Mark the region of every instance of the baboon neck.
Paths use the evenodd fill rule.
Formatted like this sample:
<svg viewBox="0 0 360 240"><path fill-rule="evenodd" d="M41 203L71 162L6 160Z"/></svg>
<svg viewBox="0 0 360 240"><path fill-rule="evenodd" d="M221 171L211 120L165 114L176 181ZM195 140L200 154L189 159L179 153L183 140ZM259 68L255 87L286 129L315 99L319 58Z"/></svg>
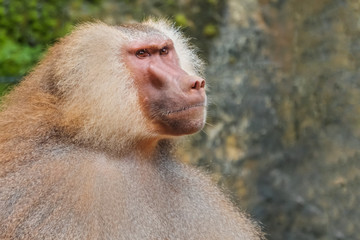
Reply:
<svg viewBox="0 0 360 240"><path fill-rule="evenodd" d="M174 140L166 139L162 139L164 140L160 140L149 143L140 143L138 144L135 152L136 156L136 158L141 159L147 161L156 161L160 159L164 159L168 158L173 155L173 150L176 144L175 144Z"/></svg>

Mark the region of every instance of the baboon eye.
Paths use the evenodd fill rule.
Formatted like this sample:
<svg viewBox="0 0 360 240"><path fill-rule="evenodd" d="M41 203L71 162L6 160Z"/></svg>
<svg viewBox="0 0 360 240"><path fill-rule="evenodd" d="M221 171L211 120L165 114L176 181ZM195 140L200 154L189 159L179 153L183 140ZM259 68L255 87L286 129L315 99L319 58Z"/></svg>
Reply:
<svg viewBox="0 0 360 240"><path fill-rule="evenodd" d="M163 47L160 51L160 55L166 55L170 52L169 51L168 47Z"/></svg>
<svg viewBox="0 0 360 240"><path fill-rule="evenodd" d="M135 55L139 58L143 58L151 56L150 55L150 54L147 49L142 49L137 51L136 51Z"/></svg>

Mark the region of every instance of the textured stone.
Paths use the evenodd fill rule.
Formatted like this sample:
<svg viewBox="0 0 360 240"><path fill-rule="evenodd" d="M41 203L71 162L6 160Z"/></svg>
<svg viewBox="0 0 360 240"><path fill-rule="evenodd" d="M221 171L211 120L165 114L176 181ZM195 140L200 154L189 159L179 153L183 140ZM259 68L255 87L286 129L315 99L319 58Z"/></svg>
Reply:
<svg viewBox="0 0 360 240"><path fill-rule="evenodd" d="M263 223L269 239L358 239L357 231L360 227L360 189L360 118L360 25L358 19L360 7L356 1L327 0L311 1L282 0L266 1L249 1L227 0L223 24L220 30L220 37L212 43L210 62L207 71L207 79L210 84L210 99L208 124L201 135L195 136L187 145L198 146L196 150L187 148L190 153L191 162L201 166L213 173L216 180L230 190L239 206L249 210L252 215Z"/></svg>

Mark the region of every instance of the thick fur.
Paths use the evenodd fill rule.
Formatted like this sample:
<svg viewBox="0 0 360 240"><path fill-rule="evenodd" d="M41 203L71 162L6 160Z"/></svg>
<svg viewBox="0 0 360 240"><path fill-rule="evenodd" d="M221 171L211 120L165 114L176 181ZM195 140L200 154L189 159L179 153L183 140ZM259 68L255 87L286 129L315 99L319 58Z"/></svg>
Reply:
<svg viewBox="0 0 360 240"><path fill-rule="evenodd" d="M160 140L155 150L151 155L142 154L141 149L145 141L153 136L140 109L135 85L121 58L123 45L135 39L142 38L144 34L158 34L172 39L184 70L191 74L200 74L201 62L187 45L187 41L165 21L150 20L140 25L114 27L99 23L81 25L73 33L61 40L51 48L42 62L5 98L0 116L0 239L261 239L262 235L257 227L241 213L234 209L232 205L205 175L174 160L171 153L174 145L170 140Z"/></svg>

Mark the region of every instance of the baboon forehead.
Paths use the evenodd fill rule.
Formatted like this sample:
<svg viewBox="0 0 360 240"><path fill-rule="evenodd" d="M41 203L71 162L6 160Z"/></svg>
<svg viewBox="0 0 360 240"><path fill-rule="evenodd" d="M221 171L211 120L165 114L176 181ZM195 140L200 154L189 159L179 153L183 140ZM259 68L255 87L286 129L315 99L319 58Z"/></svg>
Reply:
<svg viewBox="0 0 360 240"><path fill-rule="evenodd" d="M126 30L136 32L143 32L145 33L160 32L154 28L144 24L138 23L127 23L117 26L121 29L119 30Z"/></svg>
<svg viewBox="0 0 360 240"><path fill-rule="evenodd" d="M126 37L131 39L132 40L144 40L144 41L149 38L168 39L169 37L159 30L155 28L145 24L135 23L131 23L129 24L124 24L117 26L117 29L121 31Z"/></svg>

